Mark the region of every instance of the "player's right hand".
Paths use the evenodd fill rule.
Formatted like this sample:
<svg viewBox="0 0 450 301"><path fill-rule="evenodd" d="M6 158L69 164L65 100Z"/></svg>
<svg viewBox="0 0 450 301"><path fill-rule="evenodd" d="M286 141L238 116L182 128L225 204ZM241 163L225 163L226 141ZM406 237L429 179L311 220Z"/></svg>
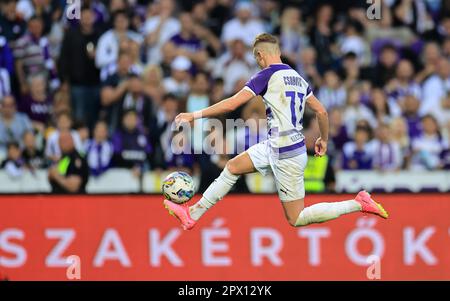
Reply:
<svg viewBox="0 0 450 301"><path fill-rule="evenodd" d="M189 123L193 121L194 119L194 114L192 113L179 113L175 118L175 123L177 127L183 124L184 123Z"/></svg>
<svg viewBox="0 0 450 301"><path fill-rule="evenodd" d="M315 145L315 156L317 156L321 157L325 155L327 150L327 142L323 140L320 137L316 140Z"/></svg>

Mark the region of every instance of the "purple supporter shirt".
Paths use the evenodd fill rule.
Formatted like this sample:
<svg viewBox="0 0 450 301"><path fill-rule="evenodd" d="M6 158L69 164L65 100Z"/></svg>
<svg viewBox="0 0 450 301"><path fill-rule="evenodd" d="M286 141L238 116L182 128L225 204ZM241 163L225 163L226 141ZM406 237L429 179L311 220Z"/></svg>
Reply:
<svg viewBox="0 0 450 301"><path fill-rule="evenodd" d="M413 116L404 116L404 117L406 120L408 128L408 134L411 140L412 139L420 136L422 132L421 125L421 118L417 115Z"/></svg>
<svg viewBox="0 0 450 301"><path fill-rule="evenodd" d="M112 140L114 152L116 155L120 156L122 162L126 165L139 165L146 161L147 154L149 154L152 150L150 143L147 138L140 130L136 129L135 131L129 132L122 130L118 130L113 136Z"/></svg>
<svg viewBox="0 0 450 301"><path fill-rule="evenodd" d="M32 121L41 122L46 124L49 119L53 109L52 100L49 96L43 101L37 101L32 98L31 95L28 95L23 97L20 103L19 110L27 115Z"/></svg>
<svg viewBox="0 0 450 301"><path fill-rule="evenodd" d="M183 38L181 34L176 34L176 35L172 37L170 41L176 45L178 47L180 47L192 52L196 52L202 49L203 49L201 41L194 36L188 39Z"/></svg>
<svg viewBox="0 0 450 301"><path fill-rule="evenodd" d="M181 153L183 154L173 154L171 159L165 162L168 168L175 167L183 167L187 168L192 169L194 164L194 156L195 155L191 154Z"/></svg>
<svg viewBox="0 0 450 301"><path fill-rule="evenodd" d="M336 149L340 150L343 148L344 144L350 141L350 137L348 135L347 129L345 125L341 125L343 126L340 126L338 131L336 135L334 136L330 136L330 137L333 142Z"/></svg>
<svg viewBox="0 0 450 301"><path fill-rule="evenodd" d="M373 154L369 150L369 145L366 143L363 149L358 149L354 142L349 142L344 145L343 150L343 155L342 168L347 170L351 169L362 170L372 169ZM351 166L350 162L352 162L353 160L356 164L356 166Z"/></svg>

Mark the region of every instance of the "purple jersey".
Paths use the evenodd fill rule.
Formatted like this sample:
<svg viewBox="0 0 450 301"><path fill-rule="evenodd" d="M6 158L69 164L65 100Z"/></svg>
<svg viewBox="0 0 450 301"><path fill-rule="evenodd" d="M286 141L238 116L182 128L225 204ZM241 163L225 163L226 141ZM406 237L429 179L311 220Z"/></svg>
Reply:
<svg viewBox="0 0 450 301"><path fill-rule="evenodd" d="M40 122L46 124L49 119L50 115L52 112L53 107L51 98L47 97L44 101L37 101L32 98L30 94L22 98L19 108L21 111L28 115L29 118L33 121Z"/></svg>

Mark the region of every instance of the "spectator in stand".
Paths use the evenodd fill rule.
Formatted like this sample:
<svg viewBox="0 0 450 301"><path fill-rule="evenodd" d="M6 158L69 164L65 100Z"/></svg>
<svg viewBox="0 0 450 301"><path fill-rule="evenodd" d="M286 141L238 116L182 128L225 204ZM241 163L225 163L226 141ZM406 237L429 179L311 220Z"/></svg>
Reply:
<svg viewBox="0 0 450 301"><path fill-rule="evenodd" d="M396 70L396 76L391 80L387 83L386 88L390 101L392 101L394 105L400 105L406 95L412 95L418 99L422 99L422 93L421 88L414 80L414 67L410 60L405 59L399 60Z"/></svg>
<svg viewBox="0 0 450 301"><path fill-rule="evenodd" d="M339 43L340 52L344 55L348 53L353 53L356 55L358 62L363 66L368 66L371 60L369 45L362 35L364 29L362 24L358 21L354 19L350 19L345 26L344 30L344 34Z"/></svg>
<svg viewBox="0 0 450 301"><path fill-rule="evenodd" d="M126 50L129 54L131 59L132 65L132 69L133 73L135 73L141 75L145 67L145 65L142 60L141 51L141 43L136 42L138 41L128 39L122 43L126 43Z"/></svg>
<svg viewBox="0 0 450 301"><path fill-rule="evenodd" d="M320 87L322 83L322 79L321 75L318 70L317 65L317 51L312 47L306 47L300 54L300 61L297 68L301 76L308 82L316 89Z"/></svg>
<svg viewBox="0 0 450 301"><path fill-rule="evenodd" d="M31 120L34 129L38 132L42 134L46 131L45 130L49 123L53 107L53 100L51 96L47 93L46 78L43 74L38 74L29 78L30 93L23 96L19 106L19 110L26 114Z"/></svg>
<svg viewBox="0 0 450 301"><path fill-rule="evenodd" d="M324 83L319 89L317 96L328 111L329 109L336 107L340 107L344 106L347 98L346 90L342 84L338 75L335 71L331 70L327 70L324 75Z"/></svg>
<svg viewBox="0 0 450 301"><path fill-rule="evenodd" d="M95 58L96 66L103 72L109 73L108 68L115 64L118 59L120 51L120 44L125 40L130 39L135 41L138 43L142 43L142 37L136 32L129 30L129 16L125 10L117 10L113 16L113 21L114 27L101 35L98 41Z"/></svg>
<svg viewBox="0 0 450 301"><path fill-rule="evenodd" d="M392 116L391 111L392 111L391 107L388 103L387 98L385 92L381 89L376 88L371 90L371 98L368 107L370 109L378 124L390 123ZM400 115L401 113L400 111L396 116Z"/></svg>
<svg viewBox="0 0 450 301"><path fill-rule="evenodd" d="M0 35L0 68L5 69L8 74L8 76L12 76L15 72L14 67L15 69L14 62L14 58L13 53L5 36ZM0 31L1 33L1 28Z"/></svg>
<svg viewBox="0 0 450 301"><path fill-rule="evenodd" d="M410 156L410 138L408 132L408 126L404 118L400 117L395 117L392 121L390 125L390 129L393 141L394 141L399 145L402 159L403 163L401 167L403 168L409 164Z"/></svg>
<svg viewBox="0 0 450 301"><path fill-rule="evenodd" d="M450 37L449 37L447 38L446 38L442 44L442 51L443 49L442 53L443 51L442 55L448 59L450 59ZM449 19L450 21L450 18Z"/></svg>
<svg viewBox="0 0 450 301"><path fill-rule="evenodd" d="M23 159L21 155L20 147L18 142L9 142L7 145L7 158L1 163L0 168L5 169L6 173L13 178L18 178L22 176L24 171L25 164Z"/></svg>
<svg viewBox="0 0 450 301"><path fill-rule="evenodd" d="M8 69L0 68L0 99L1 99L11 94L11 82L9 74L7 70Z"/></svg>
<svg viewBox="0 0 450 301"><path fill-rule="evenodd" d="M213 86L211 90L210 91L210 103L213 104L214 104L222 100L226 97L224 89L224 82L222 78L218 78L213 81Z"/></svg>
<svg viewBox="0 0 450 301"><path fill-rule="evenodd" d="M196 36L195 31L195 25L192 17L189 12L182 12L179 16L181 27L180 32L175 35L170 39L169 43L173 43L175 46L177 55L187 57L191 61L198 66L202 66L205 65L208 59L208 55L203 45L201 40Z"/></svg>
<svg viewBox="0 0 450 301"><path fill-rule="evenodd" d="M154 145L151 161L152 166L157 168L161 168L165 166L165 156L166 150L170 149L170 137L172 137L172 133L171 126L178 112L180 100L173 94L167 94L163 96L162 102L158 109L156 113L156 118L152 122L150 127L152 130L150 137L150 142L153 147Z"/></svg>
<svg viewBox="0 0 450 301"><path fill-rule="evenodd" d="M22 157L24 161L26 167L30 170L42 169L47 167L47 161L44 156L43 150L37 148L37 144L36 141L35 136L32 131L27 131L23 137L23 144Z"/></svg>
<svg viewBox="0 0 450 301"><path fill-rule="evenodd" d="M194 20L194 24L193 31L196 37L201 40L203 47L207 52L211 56L216 56L222 50L222 46L219 38L213 33L211 24L206 21L205 23L205 18L211 17L207 15L203 15L203 19L199 19L195 14L195 7L202 7L201 2L196 5L194 3L194 7L192 10L191 15ZM200 13L200 11L197 12Z"/></svg>
<svg viewBox="0 0 450 301"><path fill-rule="evenodd" d="M348 170L367 170L372 168L373 153L373 149L372 145L369 141L370 134L368 130L364 127L357 127L355 131L354 137L354 141L345 143L343 149L342 168Z"/></svg>
<svg viewBox="0 0 450 301"><path fill-rule="evenodd" d="M300 54L309 44L309 39L306 33L306 27L302 21L302 13L300 9L294 6L290 6L285 8L282 13L280 19L280 27L274 32L278 32L280 36L280 40L282 55L288 59L293 65L298 65L300 61Z"/></svg>
<svg viewBox="0 0 450 301"><path fill-rule="evenodd" d="M58 17L61 17L62 10L61 7L61 2L57 1L50 1L28 0L18 0L16 9L18 14L20 14L26 21L30 20L33 16L37 16L43 20L44 28L44 34L48 34L50 32L51 28L54 23L54 20L59 19Z"/></svg>
<svg viewBox="0 0 450 301"><path fill-rule="evenodd" d="M89 129L86 124L83 121L77 120L74 123L73 128L78 134L79 137L81 142L82 149L79 151L82 156L83 154L84 156L85 152L86 145L90 137L90 133Z"/></svg>
<svg viewBox="0 0 450 301"><path fill-rule="evenodd" d="M198 72L195 76L192 83L192 88L191 92L187 98L186 107L186 112L194 112L205 108L209 106L210 102L208 93L209 83L209 79L208 74L202 72ZM200 152L202 151L203 143L203 123L206 120L195 120L193 126L193 131L191 135L193 149Z"/></svg>
<svg viewBox="0 0 450 301"><path fill-rule="evenodd" d="M450 124L450 91L449 89L446 96L442 98L441 102L440 103L440 110L436 117L440 125L444 127Z"/></svg>
<svg viewBox="0 0 450 301"><path fill-rule="evenodd" d="M423 93L424 97L420 107L419 111L421 115L428 114L432 114L435 118L439 118L441 110L441 103L450 91L450 60L446 58L441 57L438 64L437 69L428 79L424 81L423 86Z"/></svg>
<svg viewBox="0 0 450 301"><path fill-rule="evenodd" d="M103 121L98 121L95 126L93 136L93 138L88 141L86 149L86 156L87 162L89 166L91 175L98 176L102 174L111 167L111 162L113 157L114 151L113 146L108 136L108 128L107 124Z"/></svg>
<svg viewBox="0 0 450 301"><path fill-rule="evenodd" d="M411 168L420 170L424 169L433 170L439 169L443 167L441 160L441 155L448 147L448 141L441 135L437 121L432 115L425 115L422 119L421 123L423 131L420 136L412 140L411 144L412 152Z"/></svg>
<svg viewBox="0 0 450 301"><path fill-rule="evenodd" d="M357 57L355 53L351 52L347 52L342 58L342 63L338 73L343 80L343 84L347 89L353 86L355 86L362 83L363 77L363 73L361 70L360 64Z"/></svg>
<svg viewBox="0 0 450 301"><path fill-rule="evenodd" d="M311 43L316 49L321 50L318 52L317 59L319 72L328 69L334 65L336 58L336 54L338 50L336 43L336 35L332 28L332 23L334 14L333 7L328 4L322 4L317 10L316 14L315 23L312 27L310 33L310 39Z"/></svg>
<svg viewBox="0 0 450 301"><path fill-rule="evenodd" d="M71 115L67 112L62 112L57 116L56 125L56 129L52 133L48 135L47 142L45 150L45 155L51 162L56 162L60 159L62 154L59 141L60 133L66 131L70 132L72 135L72 142L75 146L77 152L83 152L83 144L78 132L76 130L72 129L73 125L73 121Z"/></svg>
<svg viewBox="0 0 450 301"><path fill-rule="evenodd" d="M251 53L248 52L243 40L237 39L229 42L229 50L219 57L215 63L211 68L213 77L217 78L221 77L224 81L225 94L231 94L235 85L237 80L244 77L250 78L256 70L255 61Z"/></svg>
<svg viewBox="0 0 450 301"><path fill-rule="evenodd" d="M393 18L394 22L393 25L396 26L408 27L416 33L419 34L423 34L428 31L432 30L434 28L434 24L433 20L429 14L427 5L425 0L417 0L413 1L407 0L396 0L393 5L392 9L394 13Z"/></svg>
<svg viewBox="0 0 450 301"><path fill-rule="evenodd" d="M343 118L344 122L349 134L353 137L355 131L356 125L359 120L364 120L368 121L371 127L376 127L376 120L371 112L365 105L361 104L361 93L358 87L354 87L349 90L347 98L347 103L343 113Z"/></svg>
<svg viewBox="0 0 450 301"><path fill-rule="evenodd" d="M447 146L446 151L445 149L441 155L441 159L443 166L444 169L446 170L450 170L450 121L448 121L445 126L442 132L443 132L443 137L445 137L446 141L449 142Z"/></svg>
<svg viewBox="0 0 450 301"><path fill-rule="evenodd" d="M14 75L14 59L12 51L9 46L8 42L5 37L0 35L0 99L6 96L11 94L12 89L11 88L11 79ZM1 32L1 26L0 28L0 34ZM0 19L1 21L1 16Z"/></svg>
<svg viewBox="0 0 450 301"><path fill-rule="evenodd" d="M162 46L181 30L180 22L174 17L175 5L174 0L161 0L153 4L153 10L149 8L149 14L142 29L145 36L145 44L147 48L147 62L154 64L162 62Z"/></svg>
<svg viewBox="0 0 450 301"><path fill-rule="evenodd" d="M11 46L14 47L16 40L22 36L26 30L26 23L23 19L21 15L17 11L17 0L5 0L0 3L0 8L1 12L0 17L0 31L2 35L7 39L7 41L12 43Z"/></svg>
<svg viewBox="0 0 450 301"><path fill-rule="evenodd" d="M170 77L171 73L171 65L174 60L177 56L177 52L176 49L175 44L171 43L167 42L169 43L164 44L161 49L162 53L162 60L159 65L161 67L162 73L162 77L165 78Z"/></svg>
<svg viewBox="0 0 450 301"><path fill-rule="evenodd" d="M389 125L385 124L380 124L376 131L376 138L373 142L373 168L383 171L395 171L399 170L402 166L403 162L402 163L403 158L399 144L394 140L392 138Z"/></svg>
<svg viewBox="0 0 450 301"><path fill-rule="evenodd" d="M210 103L209 98L208 92L209 86L209 77L207 73L203 72L198 72L193 79L191 92L187 98L186 109L187 112L193 112L208 107Z"/></svg>
<svg viewBox="0 0 450 301"><path fill-rule="evenodd" d="M372 71L371 81L378 87L384 87L390 80L394 78L398 62L398 53L396 47L391 44L385 44L382 48L380 52L380 56L379 57L378 62Z"/></svg>
<svg viewBox="0 0 450 301"><path fill-rule="evenodd" d="M32 124L28 116L22 113L17 112L16 107L16 102L12 96L7 96L3 98L1 103L0 118L0 156L5 154L6 150L6 144L10 142L20 142L25 132L32 130Z"/></svg>
<svg viewBox="0 0 450 301"><path fill-rule="evenodd" d="M225 23L222 32L221 41L229 47L230 47L234 40L240 40L244 42L245 46L249 47L252 45L254 37L259 34L265 31L262 22L255 18L253 18L252 14L255 14L256 10L254 6L251 2L243 1L238 1L235 8L235 17Z"/></svg>
<svg viewBox="0 0 450 301"><path fill-rule="evenodd" d="M29 86L27 81L27 77L38 74L45 74L48 81L50 89L54 91L59 88L60 82L57 77L55 63L53 59L50 55L48 39L43 34L43 22L41 18L37 17L31 17L28 22L28 32L17 41L14 48L14 55L16 62L16 73L20 86L22 95L29 93Z"/></svg>
<svg viewBox="0 0 450 301"><path fill-rule="evenodd" d="M58 136L58 142L61 153L61 157L56 164L51 167L48 171L48 178L52 188L52 193L62 194L69 193L86 193L85 189L89 176L89 168L85 159L77 151L74 144L73 135L69 130L62 130Z"/></svg>
<svg viewBox="0 0 450 301"><path fill-rule="evenodd" d="M422 133L421 124L421 118L419 114L419 109L420 103L418 99L411 95L409 95L404 98L403 105L403 117L407 125L409 138L412 139L418 137Z"/></svg>
<svg viewBox="0 0 450 301"><path fill-rule="evenodd" d="M150 123L150 120L153 116L153 103L152 99L147 96L144 92L144 88L142 79L138 75L131 74L128 78L128 88L121 101L119 108L119 115L118 119L123 121L123 116L126 111L132 110L136 112L138 119L138 123L137 127L145 134L149 134L149 130L148 127Z"/></svg>
<svg viewBox="0 0 450 301"><path fill-rule="evenodd" d="M165 92L162 82L163 78L162 69L157 65L148 65L144 70L142 75L144 87L144 92L148 97L152 99L155 106L159 106L161 104L162 98Z"/></svg>
<svg viewBox="0 0 450 301"><path fill-rule="evenodd" d="M186 145L190 145L188 144L184 145L180 143L181 144L176 144L165 149L164 149L165 169L168 169L170 171L184 171L190 174L194 172L195 158L191 149L186 149ZM169 141L169 146L172 139L179 139L182 141L188 141L189 139L188 134L182 131L179 132L173 131ZM177 136L177 138L174 137Z"/></svg>
<svg viewBox="0 0 450 301"><path fill-rule="evenodd" d="M345 143L350 140L347 129L343 120L343 112L342 108L335 107L330 110L329 113L330 130L329 134L332 145L336 151L341 151Z"/></svg>
<svg viewBox="0 0 450 301"><path fill-rule="evenodd" d="M99 76L99 70L95 64L95 56L97 43L99 38L99 34L94 26L94 11L88 6L83 6L80 13L80 25L70 29L65 33L59 61L59 68L61 76L65 85L69 86L70 92L71 104L74 116L78 120L84 120L91 129L97 119L100 105L99 86L100 81Z"/></svg>
<svg viewBox="0 0 450 301"><path fill-rule="evenodd" d="M424 81L429 77L437 70L441 56L441 46L436 42L432 41L427 43L426 43L422 51L421 60L422 65L422 69L416 76L416 81L423 84Z"/></svg>
<svg viewBox="0 0 450 301"><path fill-rule="evenodd" d="M115 130L115 126L119 123L119 105L120 101L128 90L129 83L128 78L130 74L131 60L129 54L124 52L119 55L116 72L108 77L103 83L100 93L101 99L101 107L100 119L106 120L110 126L110 129Z"/></svg>
<svg viewBox="0 0 450 301"><path fill-rule="evenodd" d="M192 65L190 60L183 56L177 56L171 64L171 76L164 79L163 84L164 88L167 93L171 93L180 98L186 98L190 90L190 75L189 71Z"/></svg>
<svg viewBox="0 0 450 301"><path fill-rule="evenodd" d="M122 126L114 134L112 140L114 148L114 166L132 169L134 176L140 176L146 166L152 149L150 144L146 136L138 127L138 116L135 110L130 110L123 113Z"/></svg>

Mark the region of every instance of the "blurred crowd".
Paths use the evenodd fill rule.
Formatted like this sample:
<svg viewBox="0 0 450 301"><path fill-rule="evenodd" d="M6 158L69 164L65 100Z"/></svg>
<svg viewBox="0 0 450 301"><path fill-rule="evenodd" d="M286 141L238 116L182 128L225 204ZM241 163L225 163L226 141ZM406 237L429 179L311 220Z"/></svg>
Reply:
<svg viewBox="0 0 450 301"><path fill-rule="evenodd" d="M176 154L171 147L171 124L178 112L199 110L217 102L240 90L258 69L251 52L252 40L261 32L273 33L279 37L284 62L297 70L311 85L315 94L328 110L331 128L329 157L332 169L374 169L389 171L404 169L435 170L450 169L450 1L441 0L376 0L371 4L357 0L326 1L310 0L277 1L273 0L244 1L240 0L75 0L69 11L66 0L2 0L0 6L0 154L3 168L12 176L19 176L26 169L48 168L60 160L62 154L59 139L60 133L70 131L75 149L85 157L92 176L98 176L111 167L128 167L138 176L147 170L185 170L189 172L201 172L203 187L216 177L232 154ZM222 118L265 119L265 111L261 100L256 100ZM310 112L306 112L305 135L312 142L317 135L317 124ZM265 136L256 129L241 132L244 141L250 135ZM215 133L229 139L236 139L233 133Z"/></svg>

